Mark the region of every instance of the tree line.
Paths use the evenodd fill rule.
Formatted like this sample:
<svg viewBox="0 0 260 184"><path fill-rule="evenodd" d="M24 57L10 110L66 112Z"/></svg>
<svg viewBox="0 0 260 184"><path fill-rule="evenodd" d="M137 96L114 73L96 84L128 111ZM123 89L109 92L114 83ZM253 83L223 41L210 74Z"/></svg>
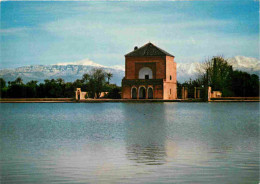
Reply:
<svg viewBox="0 0 260 184"><path fill-rule="evenodd" d="M220 56L216 56L206 61L202 64L202 68L198 68L199 76L194 80L187 81L182 84L178 84L179 92L182 86L188 87L189 93L191 97L194 92L194 87L202 87L204 88L210 86L212 87L212 91L221 91L223 97L255 97L259 96L259 76L255 74L250 74L246 72L235 70L233 68L224 58Z"/></svg>
<svg viewBox="0 0 260 184"><path fill-rule="evenodd" d="M104 97L109 98L120 98L120 94L121 88L114 84L109 83L114 74L105 72L103 69L92 69L90 72L83 75L82 79L78 79L73 82L65 82L62 78L54 79L48 79L44 80L44 83L39 83L35 80L30 81L25 84L20 76L16 80L7 82L2 78L0 78L0 88L1 86L0 95L1 98L74 98L75 94L76 88L81 88L82 92L83 91L89 92L87 97L92 98L99 98L102 92L108 92L108 94Z"/></svg>
<svg viewBox="0 0 260 184"><path fill-rule="evenodd" d="M3 98L74 98L75 94L76 88L80 88L84 91L89 92L87 97L94 98L99 98L102 92L108 92L105 98L121 98L120 93L121 87L109 83L114 74L105 72L103 69L94 69L83 75L82 79L78 79L73 82L66 82L62 79L47 79L42 83L38 84L38 81L33 80L24 84L21 78L19 76L16 80L7 82L2 78L0 78L0 97ZM181 98L181 88L184 86L188 88L189 97L194 98L194 87L206 88L211 85L213 91L221 91L223 97L254 97L259 96L259 77L254 74L250 75L249 73L236 70L233 69L223 57L217 56L206 61L202 64L202 68L199 68L199 76L194 80L187 81L183 83L177 83L178 98ZM201 96L205 95L205 91L201 90Z"/></svg>

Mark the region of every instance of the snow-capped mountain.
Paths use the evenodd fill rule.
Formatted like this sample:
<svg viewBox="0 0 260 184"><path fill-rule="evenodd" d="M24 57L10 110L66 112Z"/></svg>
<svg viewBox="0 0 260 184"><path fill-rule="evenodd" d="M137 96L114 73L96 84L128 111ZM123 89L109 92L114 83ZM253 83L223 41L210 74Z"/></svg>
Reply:
<svg viewBox="0 0 260 184"><path fill-rule="evenodd" d="M247 72L251 74L255 74L260 75L260 61L256 58L241 56L236 56L232 58L228 58L227 61L230 65L232 65L234 70L239 70ZM196 62L192 63L178 63L178 60L177 63L177 80L180 82L188 81L190 78L193 79L199 76L201 70L202 72L203 70L203 63Z"/></svg>
<svg viewBox="0 0 260 184"><path fill-rule="evenodd" d="M77 79L81 79L83 75L84 74L89 72L94 68L103 68L106 72L110 72L114 75L113 76L111 80L111 83L116 83L117 85L121 85L121 81L124 75L124 70L121 69L117 66L113 67L109 67L101 65L95 63L83 64L67 63L69 64L61 63L57 63L59 64L51 65L38 65L26 66L13 69L6 69L0 70L0 77L4 78L7 81L12 81L16 79L17 77L21 77L22 78L24 83L25 83L31 80L36 80L41 83L42 82L46 79L54 79L61 78L65 80L67 82L72 82L76 80Z"/></svg>
<svg viewBox="0 0 260 184"><path fill-rule="evenodd" d="M190 79L196 79L194 78L198 77L199 71L202 67L202 64L197 62L193 62L195 63L177 63L177 78L178 82L182 82L181 83L189 80Z"/></svg>
<svg viewBox="0 0 260 184"><path fill-rule="evenodd" d="M257 74L259 75L260 67L260 61L258 59L249 57L241 56L236 56L232 58L230 58L228 59L229 65L230 63L233 67L233 69L238 70L247 71L245 72Z"/></svg>
<svg viewBox="0 0 260 184"><path fill-rule="evenodd" d="M116 83L117 85L121 85L121 81L124 76L125 65L118 65L109 67L107 66L101 65L87 59L79 61L68 63L59 63L52 65L38 65L26 66L13 69L4 69L0 70L0 77L4 78L7 81L14 81L17 77L21 77L25 83L31 80L36 80L42 82L46 79L52 79L63 78L67 82L71 82L77 79L81 79L84 73L88 73L91 69L96 68L103 68L104 70L113 74L112 78L111 83ZM259 75L260 69L260 61L255 58L246 57L242 56L236 56L227 60L232 65L234 69L239 70L245 71L249 73ZM197 62L191 63L182 63L177 61L177 81L182 82L196 78L199 74L199 70L203 69L202 68L202 63Z"/></svg>

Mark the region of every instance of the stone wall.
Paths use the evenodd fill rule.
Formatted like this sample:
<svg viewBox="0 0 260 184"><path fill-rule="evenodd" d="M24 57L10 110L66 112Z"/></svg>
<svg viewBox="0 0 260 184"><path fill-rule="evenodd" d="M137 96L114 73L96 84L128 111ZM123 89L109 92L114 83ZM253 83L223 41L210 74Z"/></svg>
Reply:
<svg viewBox="0 0 260 184"><path fill-rule="evenodd" d="M78 100L84 100L87 93L88 92L83 92L82 93L81 88L77 88L77 90L75 92L75 99Z"/></svg>

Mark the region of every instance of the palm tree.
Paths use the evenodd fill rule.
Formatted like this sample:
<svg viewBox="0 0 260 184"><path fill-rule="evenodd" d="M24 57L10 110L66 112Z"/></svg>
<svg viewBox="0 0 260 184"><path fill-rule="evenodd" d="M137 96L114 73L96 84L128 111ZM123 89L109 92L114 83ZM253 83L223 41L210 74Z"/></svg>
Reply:
<svg viewBox="0 0 260 184"><path fill-rule="evenodd" d="M109 72L109 73L106 74L108 81L108 85L110 80L113 76L113 74Z"/></svg>
<svg viewBox="0 0 260 184"><path fill-rule="evenodd" d="M18 84L22 84L22 79L23 78L19 77L14 81Z"/></svg>

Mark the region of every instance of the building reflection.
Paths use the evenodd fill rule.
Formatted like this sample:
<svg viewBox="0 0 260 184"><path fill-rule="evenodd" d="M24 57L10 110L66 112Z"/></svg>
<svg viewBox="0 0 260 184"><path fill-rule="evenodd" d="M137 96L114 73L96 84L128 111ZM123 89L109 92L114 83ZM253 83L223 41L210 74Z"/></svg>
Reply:
<svg viewBox="0 0 260 184"><path fill-rule="evenodd" d="M141 145L130 145L128 146L127 147L127 153L126 155L128 159L136 162L137 163L142 163L148 165L161 165L165 163L166 162L165 159L166 154L163 146L155 145L145 145L147 146Z"/></svg>
<svg viewBox="0 0 260 184"><path fill-rule="evenodd" d="M149 104L125 104L127 105L133 106L132 111L124 112L125 117L126 131L125 137L126 149L126 156L129 160L133 161L138 164L153 165L161 165L166 163L166 153L165 148L166 134L164 112L164 108L163 104L158 104L153 110Z"/></svg>

